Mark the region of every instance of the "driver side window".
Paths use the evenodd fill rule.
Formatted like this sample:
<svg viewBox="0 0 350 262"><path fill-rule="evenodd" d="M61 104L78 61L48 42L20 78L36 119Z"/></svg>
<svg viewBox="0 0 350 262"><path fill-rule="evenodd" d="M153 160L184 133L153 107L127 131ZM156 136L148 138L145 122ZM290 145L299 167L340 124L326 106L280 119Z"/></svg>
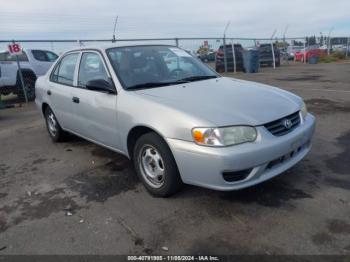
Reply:
<svg viewBox="0 0 350 262"><path fill-rule="evenodd" d="M89 52L91 53L85 52L82 56L80 66L79 68L78 85L80 87L86 88L87 81L88 82L92 80L102 79L109 82L109 78L101 58L97 53Z"/></svg>

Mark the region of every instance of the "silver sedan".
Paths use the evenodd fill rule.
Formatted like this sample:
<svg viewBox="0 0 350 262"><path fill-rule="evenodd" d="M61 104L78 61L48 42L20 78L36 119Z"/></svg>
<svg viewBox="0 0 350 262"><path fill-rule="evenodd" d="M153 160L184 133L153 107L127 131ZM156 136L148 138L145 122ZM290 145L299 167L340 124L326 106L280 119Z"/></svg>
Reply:
<svg viewBox="0 0 350 262"><path fill-rule="evenodd" d="M254 185L280 174L294 165L304 158L311 148L311 141L315 126L315 118L308 113L305 105L301 98L293 94L271 86L221 76L182 49L172 46L150 45L135 45L106 48L87 48L72 50L62 55L45 76L39 78L36 83L36 103L46 120L48 132L54 142L65 140L67 133L72 133L100 145L129 157L134 163L137 174L149 192L156 196L168 196L178 191L183 183L191 184L218 190L235 190Z"/></svg>

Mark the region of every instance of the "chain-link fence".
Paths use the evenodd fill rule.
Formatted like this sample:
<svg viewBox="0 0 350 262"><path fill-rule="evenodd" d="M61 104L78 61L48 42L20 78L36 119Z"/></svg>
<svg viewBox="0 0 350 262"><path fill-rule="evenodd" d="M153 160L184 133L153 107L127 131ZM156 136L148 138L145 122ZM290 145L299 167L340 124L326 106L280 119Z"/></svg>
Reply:
<svg viewBox="0 0 350 262"><path fill-rule="evenodd" d="M258 72L261 67L266 67L277 68L281 66L287 66L293 63L315 63L314 58L324 57L325 58L349 57L350 49L350 38L340 37L327 38L323 37L276 38L272 39L234 38L227 37L223 38L207 37L209 38L168 38L146 39L113 39L67 40L0 40L0 64L12 64L17 61L6 53L9 44L15 42L19 43L24 50L32 49L32 53L36 50L45 50L52 51L59 55L71 49L78 49L82 47L111 46L142 44L148 45L152 44L171 45L180 47L199 59L215 70L220 73L233 72ZM27 90L35 90L27 87L30 85L34 86L32 71L20 69L23 75L23 80L20 85L16 82L17 91L16 93L20 101L23 101L23 94L30 95ZM13 92L13 87L2 86L1 94L5 95ZM251 61L247 64L247 60Z"/></svg>
<svg viewBox="0 0 350 262"><path fill-rule="evenodd" d="M116 41L109 39L71 40L15 40L25 49L41 49L53 51L59 55L70 49L78 48L82 46L115 46L129 44L157 44L174 45L178 46L207 63L219 72L236 72L245 70L243 58L243 53L252 50L259 50L259 62L260 66L267 66L275 68L287 65L292 61L297 61L305 63L314 55L328 55L333 52L342 52L347 58L350 52L349 47L350 37L335 37L329 38L321 36L321 37L278 38L271 39L243 38L217 38L213 37L201 38L174 38L140 39L116 39ZM6 50L10 40L0 40L0 50Z"/></svg>

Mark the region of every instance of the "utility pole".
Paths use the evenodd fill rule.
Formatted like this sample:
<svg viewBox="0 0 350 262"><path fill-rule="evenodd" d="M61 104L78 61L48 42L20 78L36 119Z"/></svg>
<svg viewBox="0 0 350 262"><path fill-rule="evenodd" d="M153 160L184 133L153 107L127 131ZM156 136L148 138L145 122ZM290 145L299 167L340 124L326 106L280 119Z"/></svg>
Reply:
<svg viewBox="0 0 350 262"><path fill-rule="evenodd" d="M114 24L113 35L112 39L112 43L115 43L116 41L116 35L115 37L117 23L118 21L118 16L116 16Z"/></svg>
<svg viewBox="0 0 350 262"><path fill-rule="evenodd" d="M230 25L230 20L229 20L226 25L225 30L224 28L223 38L223 42L224 58L224 64L225 72L227 72L228 71L227 60L226 39L226 32L228 28Z"/></svg>

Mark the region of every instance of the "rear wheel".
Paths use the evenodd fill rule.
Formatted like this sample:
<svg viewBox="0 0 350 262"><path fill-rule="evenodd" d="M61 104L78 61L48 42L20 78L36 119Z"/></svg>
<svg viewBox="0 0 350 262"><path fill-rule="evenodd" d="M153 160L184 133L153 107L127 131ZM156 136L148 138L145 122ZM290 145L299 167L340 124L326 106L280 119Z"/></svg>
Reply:
<svg viewBox="0 0 350 262"><path fill-rule="evenodd" d="M148 133L142 136L138 139L134 148L133 161L139 178L150 193L155 196L160 197L167 197L177 192L181 187L182 183L175 160L168 146L163 139L158 134L151 132L153 133Z"/></svg>
<svg viewBox="0 0 350 262"><path fill-rule="evenodd" d="M67 134L65 131L63 131L56 118L56 117L50 107L48 105L45 110L45 116L47 129L49 134L51 138L54 142L58 142L62 141L66 138Z"/></svg>
<svg viewBox="0 0 350 262"><path fill-rule="evenodd" d="M28 100L29 101L33 101L35 98L35 78L31 77L27 76L29 77L24 77L24 84ZM18 88L19 86L18 97L21 101L23 101L25 100L25 96L23 90L21 82L19 80Z"/></svg>

